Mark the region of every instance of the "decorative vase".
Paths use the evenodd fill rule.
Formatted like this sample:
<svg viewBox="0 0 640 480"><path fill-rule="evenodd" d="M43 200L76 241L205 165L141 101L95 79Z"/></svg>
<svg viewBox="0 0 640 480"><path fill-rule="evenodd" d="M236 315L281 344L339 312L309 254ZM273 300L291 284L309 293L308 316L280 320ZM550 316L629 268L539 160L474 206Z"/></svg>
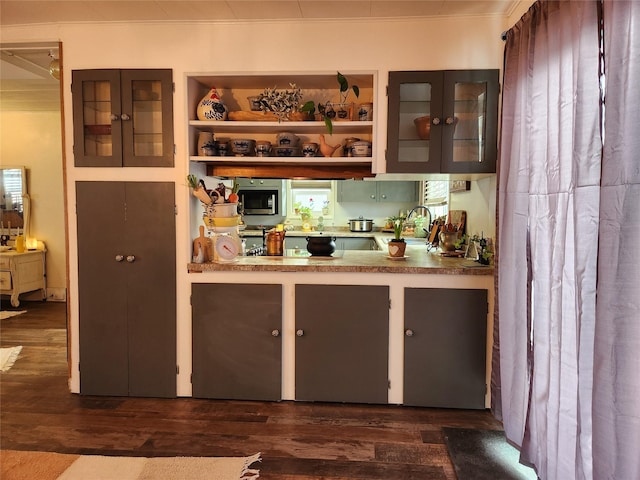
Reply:
<svg viewBox="0 0 640 480"><path fill-rule="evenodd" d="M397 240L393 239L388 242L388 252L390 257L404 257L405 252L406 248L406 242L403 240Z"/></svg>
<svg viewBox="0 0 640 480"><path fill-rule="evenodd" d="M452 252L456 250L455 245L459 238L458 231L450 232L441 231L439 234L439 238L440 242L439 243L442 250L446 252Z"/></svg>
<svg viewBox="0 0 640 480"><path fill-rule="evenodd" d="M197 156L210 156L214 155L214 140L212 132L200 132L198 136L197 149Z"/></svg>
<svg viewBox="0 0 640 480"><path fill-rule="evenodd" d="M202 121L208 120L223 121L227 119L228 113L228 109L221 100L217 92L216 87L212 87L210 91L202 98L197 107L197 118Z"/></svg>

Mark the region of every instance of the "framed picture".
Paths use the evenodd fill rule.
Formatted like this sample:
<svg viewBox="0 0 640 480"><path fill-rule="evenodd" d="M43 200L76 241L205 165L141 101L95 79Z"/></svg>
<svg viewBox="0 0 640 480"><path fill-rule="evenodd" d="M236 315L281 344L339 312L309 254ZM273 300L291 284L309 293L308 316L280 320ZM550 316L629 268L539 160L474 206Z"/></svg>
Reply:
<svg viewBox="0 0 640 480"><path fill-rule="evenodd" d="M471 181L459 180L454 180L450 182L450 192L455 192L466 191L470 190L471 185Z"/></svg>

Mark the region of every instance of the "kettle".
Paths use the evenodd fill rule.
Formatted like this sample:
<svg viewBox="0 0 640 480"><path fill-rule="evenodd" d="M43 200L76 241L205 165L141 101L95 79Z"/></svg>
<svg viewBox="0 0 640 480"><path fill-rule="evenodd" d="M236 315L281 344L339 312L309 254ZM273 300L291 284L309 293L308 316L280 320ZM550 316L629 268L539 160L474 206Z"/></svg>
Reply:
<svg viewBox="0 0 640 480"><path fill-rule="evenodd" d="M282 256L284 248L284 239L286 231L269 230L271 231L266 232L265 236L266 252L267 256Z"/></svg>

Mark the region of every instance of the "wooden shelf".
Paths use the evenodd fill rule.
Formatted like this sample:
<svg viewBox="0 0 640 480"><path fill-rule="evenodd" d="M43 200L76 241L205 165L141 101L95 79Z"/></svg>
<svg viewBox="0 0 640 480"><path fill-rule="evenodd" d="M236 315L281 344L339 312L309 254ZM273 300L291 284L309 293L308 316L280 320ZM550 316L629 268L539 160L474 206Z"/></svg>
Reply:
<svg viewBox="0 0 640 480"><path fill-rule="evenodd" d="M286 131L297 132L324 133L328 135L326 131L324 122L314 121L304 121L300 122L288 121L281 122L261 121L210 121L190 120L188 125L204 130L213 130L217 133L238 133L250 131L265 133L277 133ZM373 121L333 121L333 133L343 133L370 132L373 125Z"/></svg>

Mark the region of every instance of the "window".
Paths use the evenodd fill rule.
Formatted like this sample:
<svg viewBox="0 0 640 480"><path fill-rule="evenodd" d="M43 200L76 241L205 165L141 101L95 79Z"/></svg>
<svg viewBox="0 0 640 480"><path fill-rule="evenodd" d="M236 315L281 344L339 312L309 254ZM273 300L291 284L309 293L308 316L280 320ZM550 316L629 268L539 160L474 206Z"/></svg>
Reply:
<svg viewBox="0 0 640 480"><path fill-rule="evenodd" d="M439 217L446 216L448 213L449 181L435 181L429 180L424 181L423 198L423 205L428 206L432 214L433 221L434 220Z"/></svg>
<svg viewBox="0 0 640 480"><path fill-rule="evenodd" d="M325 218L332 218L334 211L333 201L334 196L333 191L333 183L329 180L290 180L288 183L289 187L288 198L287 216L296 217L300 215L299 209L302 207L310 207L312 217L316 218L321 216Z"/></svg>

